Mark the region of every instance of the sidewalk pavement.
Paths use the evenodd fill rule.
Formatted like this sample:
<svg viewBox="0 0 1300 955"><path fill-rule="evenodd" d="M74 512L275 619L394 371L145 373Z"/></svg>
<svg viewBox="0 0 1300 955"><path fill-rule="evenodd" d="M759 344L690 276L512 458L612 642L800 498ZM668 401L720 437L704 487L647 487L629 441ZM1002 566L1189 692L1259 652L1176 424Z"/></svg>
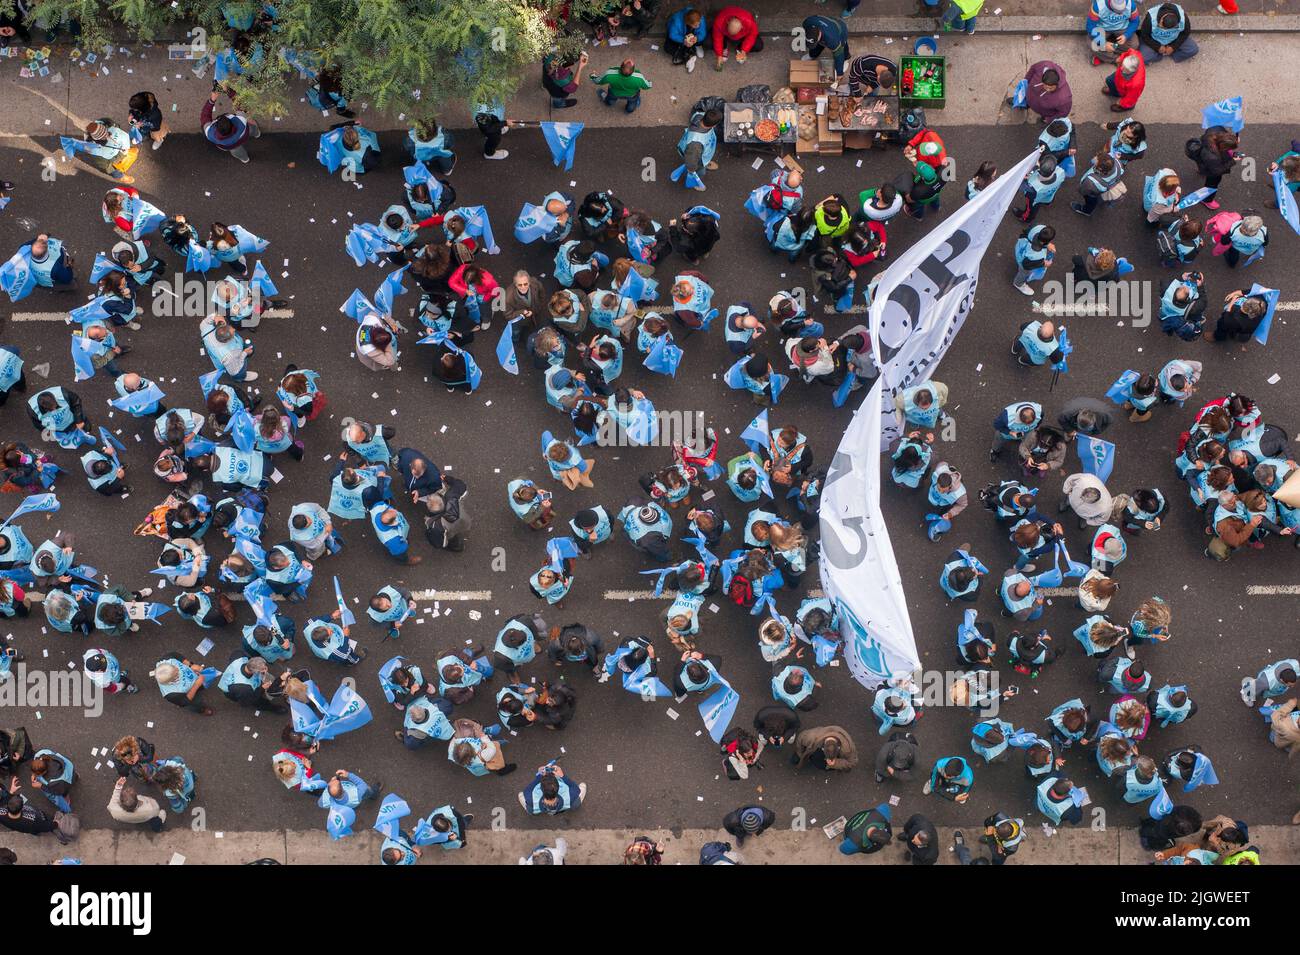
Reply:
<svg viewBox="0 0 1300 955"><path fill-rule="evenodd" d="M198 133L200 111L210 87L210 69L200 79L186 61L167 62L165 45L114 48L113 55L83 66L68 58L68 45L53 49L48 77L18 78L19 58L0 59L0 98L7 106L0 120L0 137L35 137L71 133L91 119L108 115L124 122L128 97L144 88L153 90L174 132ZM1214 17L1202 14L1198 22L1221 29L1238 20L1252 32L1196 32L1202 53L1188 64L1152 63L1138 113L1147 122L1192 122L1194 107L1240 93L1245 97L1249 124L1300 122L1300 103L1289 86L1281 91L1273 78L1300 69L1300 44L1290 32L1270 32L1269 25L1283 24L1300 33L1300 16ZM1033 62L1050 58L1065 68L1074 93L1076 123L1105 122L1113 118L1100 87L1108 68L1092 66L1080 19L1047 18L1058 30L1016 33L982 28L973 36L943 35L939 51L948 57L953 83L946 109L929 113L934 126L991 125L1022 121L1003 106L1003 92ZM787 83L790 36L765 32L769 46L742 65L730 60L722 72L715 72L707 55L692 73L671 64L656 35L615 47L592 47L589 72L600 72L631 55L655 86L634 116L601 104L591 83L584 75L574 109L554 111L534 75L526 76L507 110L511 119L580 121L593 126L682 126L692 104L705 94L732 96L743 84L764 83L775 89ZM280 118L258 117L265 132L321 132L340 117L322 115L306 104L301 81L290 79L290 110ZM910 49L924 21L917 19L898 35L854 35L852 49L895 57ZM406 116L379 116L364 99L354 104L361 122L377 129L402 128ZM439 118L451 128L472 128L471 116L448 112ZM859 14L851 22L877 29L880 19ZM156 155L146 151L146 162L166 162L166 148ZM477 134L471 133L461 140L468 149ZM905 0L880 0L883 6L901 5ZM1300 0L1285 0L1286 7L1300 7ZM28 144L41 157L49 150Z"/></svg>
<svg viewBox="0 0 1300 955"><path fill-rule="evenodd" d="M0 833L0 844L15 850L20 864L47 864L64 857L98 865L243 864L270 857L284 864L347 865L378 864L381 836L368 830L335 842L322 830L215 833L178 829L154 835L140 828L129 830L85 830L74 844L62 848L53 838ZM557 836L567 839L567 864L594 865L619 863L625 847L640 834L665 842L664 864L698 865L699 847L710 841L736 841L722 830L481 830L471 826L468 847L448 853L433 846L424 850L423 864L512 865L538 845L554 845ZM1152 854L1142 849L1135 829L1059 829L1048 837L1039 825L1030 825L1013 865L1142 865L1152 863ZM904 864L901 842L874 855L841 856L837 839L828 839L817 824L807 831L771 830L736 851L744 863L757 865ZM1300 863L1300 826L1260 826L1251 828L1251 836L1266 866ZM952 846L952 829L940 829L940 864L958 864ZM987 855L976 843L979 831L967 829L964 833L976 856ZM900 831L907 814L895 811L895 829Z"/></svg>

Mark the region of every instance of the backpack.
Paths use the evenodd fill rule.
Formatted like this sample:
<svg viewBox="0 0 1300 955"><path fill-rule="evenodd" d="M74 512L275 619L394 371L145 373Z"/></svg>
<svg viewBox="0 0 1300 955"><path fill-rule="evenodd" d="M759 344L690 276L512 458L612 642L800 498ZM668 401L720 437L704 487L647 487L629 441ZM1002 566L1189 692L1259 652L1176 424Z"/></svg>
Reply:
<svg viewBox="0 0 1300 955"><path fill-rule="evenodd" d="M1203 145L1200 138L1189 138L1185 144L1184 151L1186 156L1195 162L1199 163L1202 151Z"/></svg>
<svg viewBox="0 0 1300 955"><path fill-rule="evenodd" d="M1156 239L1157 250L1163 260L1176 262L1180 260L1176 241L1174 237L1174 232L1169 229L1162 229L1157 232ZM1174 223L1175 231L1178 223Z"/></svg>

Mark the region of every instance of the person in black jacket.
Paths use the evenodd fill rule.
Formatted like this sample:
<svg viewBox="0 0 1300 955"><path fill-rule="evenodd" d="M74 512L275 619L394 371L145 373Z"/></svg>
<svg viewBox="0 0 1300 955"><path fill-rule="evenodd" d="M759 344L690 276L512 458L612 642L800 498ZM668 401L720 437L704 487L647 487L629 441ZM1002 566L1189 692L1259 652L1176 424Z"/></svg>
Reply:
<svg viewBox="0 0 1300 955"><path fill-rule="evenodd" d="M17 792L19 781L15 776L10 785L10 796L6 805L6 811L0 815L0 825L11 831L32 835L51 833L64 845L73 841L60 830L57 821L32 804L23 796Z"/></svg>
<svg viewBox="0 0 1300 955"><path fill-rule="evenodd" d="M1189 139L1186 149L1187 154L1195 163L1199 172L1205 177L1205 187L1218 189L1223 178L1230 173L1240 158L1238 136L1226 127L1216 124L1203 131L1199 141ZM1204 202L1205 208L1213 210L1219 208L1217 194Z"/></svg>
<svg viewBox="0 0 1300 955"><path fill-rule="evenodd" d="M801 728L801 722L797 713L782 704L770 704L761 708L755 715L752 725L767 746L779 747L788 741L791 743Z"/></svg>
<svg viewBox="0 0 1300 955"><path fill-rule="evenodd" d="M917 762L919 749L916 738L908 731L894 731L881 747L876 756L875 769L875 779L878 784L888 779L892 780L906 781L911 778L911 773Z"/></svg>
<svg viewBox="0 0 1300 955"><path fill-rule="evenodd" d="M717 217L700 212L696 213L687 211L680 219L671 220L669 224L669 235L672 248L693 265L699 265L720 239L720 233Z"/></svg>
<svg viewBox="0 0 1300 955"><path fill-rule="evenodd" d="M1213 340L1217 342L1229 340L1244 344L1250 340L1266 313L1267 305L1263 297L1249 295L1246 289L1240 289L1230 292L1225 298L1225 304L1213 332Z"/></svg>
<svg viewBox="0 0 1300 955"><path fill-rule="evenodd" d="M907 844L903 854L905 860L909 860L914 865L932 865L937 862L939 855L939 840L936 827L926 816L915 814L905 822L902 832L897 835L897 840Z"/></svg>
<svg viewBox="0 0 1300 955"><path fill-rule="evenodd" d="M732 811L724 818L723 827L727 832L735 837L737 846L743 846L746 837L760 835L776 822L776 814L766 807L746 806Z"/></svg>
<svg viewBox="0 0 1300 955"><path fill-rule="evenodd" d="M1148 66L1169 55L1175 62L1183 62L1199 53L1198 45L1191 38L1191 23L1182 7L1176 3L1168 2L1158 4L1148 9L1141 21L1138 31L1139 50ZM1157 31L1161 35L1158 40L1155 35Z"/></svg>

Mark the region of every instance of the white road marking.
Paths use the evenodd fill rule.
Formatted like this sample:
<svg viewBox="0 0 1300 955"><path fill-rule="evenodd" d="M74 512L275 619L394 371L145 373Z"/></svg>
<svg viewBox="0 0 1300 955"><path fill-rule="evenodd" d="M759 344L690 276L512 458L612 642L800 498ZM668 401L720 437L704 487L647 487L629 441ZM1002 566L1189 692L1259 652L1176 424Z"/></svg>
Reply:
<svg viewBox="0 0 1300 955"><path fill-rule="evenodd" d="M69 312L58 312L54 313L44 312L17 312L10 316L10 321L19 322L66 322L69 318Z"/></svg>
<svg viewBox="0 0 1300 955"><path fill-rule="evenodd" d="M421 601L433 600L444 601L492 601L492 590L466 590L460 591L429 589L411 593L414 600Z"/></svg>
<svg viewBox="0 0 1300 955"><path fill-rule="evenodd" d="M1292 595L1300 595L1300 585L1248 585L1246 593L1250 596L1269 596Z"/></svg>
<svg viewBox="0 0 1300 955"><path fill-rule="evenodd" d="M1073 596L1077 595L1077 588L1069 587L1038 588L1038 593L1043 596L1051 597L1066 596Z"/></svg>
<svg viewBox="0 0 1300 955"><path fill-rule="evenodd" d="M1030 311L1037 314L1065 316L1082 316L1089 317L1110 315L1107 304L1102 303L1074 304L1072 303L1046 304L1034 303Z"/></svg>
<svg viewBox="0 0 1300 955"><path fill-rule="evenodd" d="M1300 310L1300 300L1296 301L1279 301L1275 310L1286 311Z"/></svg>

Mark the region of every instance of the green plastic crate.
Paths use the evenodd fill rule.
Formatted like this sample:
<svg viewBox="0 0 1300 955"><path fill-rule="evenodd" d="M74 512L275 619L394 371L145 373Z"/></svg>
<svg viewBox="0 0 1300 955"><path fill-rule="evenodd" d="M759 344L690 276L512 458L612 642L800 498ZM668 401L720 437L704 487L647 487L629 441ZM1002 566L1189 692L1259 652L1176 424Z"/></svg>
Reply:
<svg viewBox="0 0 1300 955"><path fill-rule="evenodd" d="M901 103L904 107L919 106L934 109L942 109L945 104L948 81L946 69L946 58L942 56L901 56L900 61L900 75L898 79Z"/></svg>

